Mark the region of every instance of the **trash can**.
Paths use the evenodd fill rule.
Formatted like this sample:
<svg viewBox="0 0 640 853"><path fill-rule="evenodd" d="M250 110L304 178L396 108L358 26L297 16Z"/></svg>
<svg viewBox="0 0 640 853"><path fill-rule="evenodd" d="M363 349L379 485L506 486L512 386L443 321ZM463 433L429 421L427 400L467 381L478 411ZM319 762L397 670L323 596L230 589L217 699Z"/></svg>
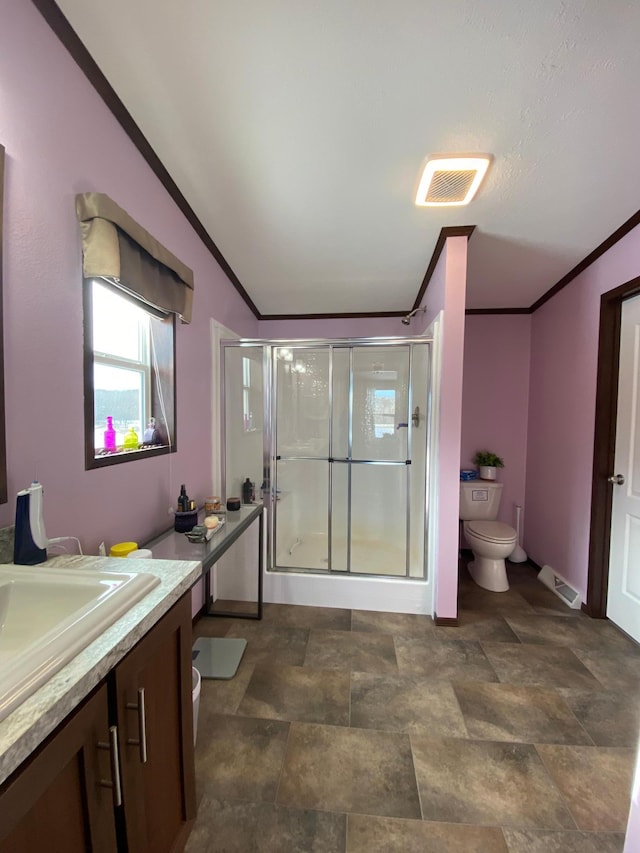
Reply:
<svg viewBox="0 0 640 853"><path fill-rule="evenodd" d="M194 667L192 667L192 690L193 712L193 732L194 746L195 748L197 730L198 716L200 699L201 683L201 677L199 671Z"/></svg>

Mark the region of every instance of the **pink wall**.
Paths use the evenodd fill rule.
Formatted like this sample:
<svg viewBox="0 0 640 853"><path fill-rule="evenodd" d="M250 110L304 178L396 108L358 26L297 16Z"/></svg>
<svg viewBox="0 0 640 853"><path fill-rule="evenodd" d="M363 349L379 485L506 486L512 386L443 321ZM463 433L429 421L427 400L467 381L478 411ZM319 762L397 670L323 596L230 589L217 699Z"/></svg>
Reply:
<svg viewBox="0 0 640 853"><path fill-rule="evenodd" d="M243 335L256 336L259 325L152 172L32 4L17 0L2 0L2 25L0 32L0 141L6 148L4 227L4 295L6 406L9 503L0 508L0 526L14 522L15 491L26 486L36 474L45 487L45 520L49 536L78 535L87 551L95 553L99 541L142 540L169 526L167 507L175 501L181 481L186 483L191 496L201 501L211 489L211 363L209 326L211 316ZM178 452L171 457L161 457L88 472L84 470L82 281L80 237L74 210L74 194L89 190L104 191L195 271L194 323L177 328Z"/></svg>
<svg viewBox="0 0 640 853"><path fill-rule="evenodd" d="M532 315L530 389L527 462L525 532L524 548L537 563L550 565L576 587L585 599L587 580L599 319L600 295L640 275L640 227L637 227L572 282Z"/></svg>
<svg viewBox="0 0 640 853"><path fill-rule="evenodd" d="M441 618L455 618L457 613L459 501L459 482L461 426L467 254L467 237L448 238L427 291L427 311L424 319L429 326L441 311L440 359L439 440L436 460L437 472L438 536L435 575L435 614Z"/></svg>
<svg viewBox="0 0 640 853"><path fill-rule="evenodd" d="M418 334L415 321L409 326L403 325L399 317L386 317L384 318L340 318L309 320L263 320L259 322L259 336L264 339L325 338L384 337L393 336L405 336L409 334Z"/></svg>
<svg viewBox="0 0 640 853"><path fill-rule="evenodd" d="M505 468L498 470L498 480L504 484L499 519L515 527L515 504L524 505L528 414L531 315L469 315L465 323L461 458L460 467L473 467L472 461L477 450L486 449L493 451L505 460Z"/></svg>

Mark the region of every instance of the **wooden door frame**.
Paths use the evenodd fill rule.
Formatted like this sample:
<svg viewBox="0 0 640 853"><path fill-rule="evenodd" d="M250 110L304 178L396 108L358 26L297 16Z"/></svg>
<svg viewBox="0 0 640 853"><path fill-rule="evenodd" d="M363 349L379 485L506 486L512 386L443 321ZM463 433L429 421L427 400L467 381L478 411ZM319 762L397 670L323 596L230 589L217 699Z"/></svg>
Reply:
<svg viewBox="0 0 640 853"><path fill-rule="evenodd" d="M598 353L591 510L587 595L587 600L583 608L588 615L597 618L606 618L613 488L607 479L614 471L618 393L618 383L622 305L624 301L640 293L640 277L637 277L601 295Z"/></svg>

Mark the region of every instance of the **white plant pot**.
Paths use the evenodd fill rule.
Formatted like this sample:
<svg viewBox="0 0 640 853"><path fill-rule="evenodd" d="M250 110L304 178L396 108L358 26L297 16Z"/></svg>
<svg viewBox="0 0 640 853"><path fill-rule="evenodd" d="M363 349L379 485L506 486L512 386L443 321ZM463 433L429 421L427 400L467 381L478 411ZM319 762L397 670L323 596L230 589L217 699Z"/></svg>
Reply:
<svg viewBox="0 0 640 853"><path fill-rule="evenodd" d="M486 480L496 480L497 468L493 466L479 466L479 475L481 479Z"/></svg>

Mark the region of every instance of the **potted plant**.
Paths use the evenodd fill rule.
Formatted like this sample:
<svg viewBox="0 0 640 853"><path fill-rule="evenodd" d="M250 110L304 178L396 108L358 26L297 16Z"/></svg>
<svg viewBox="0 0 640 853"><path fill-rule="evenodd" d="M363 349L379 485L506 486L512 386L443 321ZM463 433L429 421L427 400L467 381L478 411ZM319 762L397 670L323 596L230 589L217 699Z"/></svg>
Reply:
<svg viewBox="0 0 640 853"><path fill-rule="evenodd" d="M483 451L477 451L474 460L474 464L478 466L480 478L484 480L495 480L496 476L497 468L504 468L504 462L502 458L491 452L485 450Z"/></svg>

